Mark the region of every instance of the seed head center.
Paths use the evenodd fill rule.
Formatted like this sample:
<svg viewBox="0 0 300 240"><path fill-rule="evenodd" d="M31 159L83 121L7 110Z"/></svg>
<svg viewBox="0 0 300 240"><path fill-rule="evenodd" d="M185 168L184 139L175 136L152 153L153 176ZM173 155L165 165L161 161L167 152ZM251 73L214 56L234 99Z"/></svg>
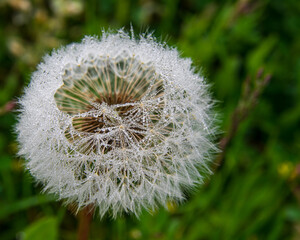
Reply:
<svg viewBox="0 0 300 240"><path fill-rule="evenodd" d="M117 148L127 148L133 146L135 147L148 133L148 127L152 128L154 124L160 117L160 111L163 105L161 101L164 92L161 81L155 72L153 66L141 62L133 56L131 57L125 55L116 58L104 57L97 61L86 61L73 67L68 66L64 75L64 83L56 92L54 96L58 109L67 114L72 118L72 124L67 130L65 134L68 140L76 146L79 151L86 153L101 151L102 154Z"/></svg>

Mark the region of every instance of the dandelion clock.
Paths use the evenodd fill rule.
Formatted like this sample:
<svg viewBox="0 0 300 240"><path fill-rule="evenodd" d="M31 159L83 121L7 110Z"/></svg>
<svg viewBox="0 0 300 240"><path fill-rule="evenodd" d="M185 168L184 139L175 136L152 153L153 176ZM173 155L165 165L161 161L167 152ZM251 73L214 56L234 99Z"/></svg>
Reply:
<svg viewBox="0 0 300 240"><path fill-rule="evenodd" d="M114 217L123 212L138 214L144 209L153 209L158 205L166 205L168 200L180 201L185 197L183 191L201 182L205 173L209 173L210 154L215 148L211 141L215 131L214 115L212 111L212 101L207 89L207 85L202 77L195 73L190 60L181 58L177 50L156 42L152 36L144 35L137 39L120 30L116 33L103 33L101 38L85 37L81 43L71 44L52 53L44 58L33 75L24 95L19 101L21 111L16 129L20 146L20 154L27 159L26 166L37 181L42 183L45 191L56 194L61 199L74 204L80 209L91 205L98 209L101 217L108 212Z"/></svg>

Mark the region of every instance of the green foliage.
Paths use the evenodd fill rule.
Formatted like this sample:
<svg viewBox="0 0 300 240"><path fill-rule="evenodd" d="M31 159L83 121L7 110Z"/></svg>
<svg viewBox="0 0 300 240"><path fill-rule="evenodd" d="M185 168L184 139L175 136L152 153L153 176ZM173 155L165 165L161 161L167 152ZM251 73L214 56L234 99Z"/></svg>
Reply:
<svg viewBox="0 0 300 240"><path fill-rule="evenodd" d="M58 229L57 222L56 218L52 217L46 217L46 218L38 220L38 221L32 224L27 228L26 228L22 234L22 239L27 240L42 240L40 239L47 240L54 240L58 239Z"/></svg>
<svg viewBox="0 0 300 240"><path fill-rule="evenodd" d="M120 0L106 1L88 0L46 1L30 0L15 1L9 0L0 2L0 207L0 239L76 239L77 220L73 213L55 201L55 197L41 194L39 185L35 185L33 178L23 169L24 160L17 156L17 146L13 129L16 119L15 113L10 111L10 101L17 99L22 93L24 88L29 82L30 76L45 53L64 44L79 40L86 34L100 34L102 29L125 27L129 31L131 24L136 32L154 31L154 35L180 50L183 56L192 58L195 68L203 73L212 86L212 93L219 101L217 105L221 120L222 129L225 135L231 123L231 116L241 94L241 86L246 76L255 77L259 68L264 68L265 72L272 75L272 80L260 98L256 107L242 124L227 150L224 163L216 173L205 180L205 186L199 186L193 193L187 193L187 200L178 206L170 201L167 209L160 209L152 213L144 212L139 219L126 215L115 220L94 218L90 239L245 239L299 239L300 235L296 230L300 223L299 193L300 107L300 2L296 0L242 0L222 1L172 0L156 1Z"/></svg>

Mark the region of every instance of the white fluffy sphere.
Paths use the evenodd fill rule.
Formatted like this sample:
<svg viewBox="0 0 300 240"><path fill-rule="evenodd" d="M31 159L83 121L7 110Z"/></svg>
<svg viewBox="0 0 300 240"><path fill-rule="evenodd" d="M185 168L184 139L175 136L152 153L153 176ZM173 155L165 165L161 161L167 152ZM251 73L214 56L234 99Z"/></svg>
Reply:
<svg viewBox="0 0 300 240"><path fill-rule="evenodd" d="M101 217L109 210L114 216L124 211L138 215L142 208L152 209L158 204L166 205L167 200L180 200L184 198L182 190L202 181L203 173L209 172L208 166L210 154L215 147L210 141L215 132L215 123L212 109L212 101L203 78L194 72L190 59L180 58L177 50L156 42L152 36L142 36L137 39L121 31L114 34L103 33L101 39L86 36L81 43L72 44L53 52L40 63L36 72L32 74L31 82L20 101L21 111L17 128L20 154L27 159L26 166L37 180L43 183L45 190L56 194L60 199L64 199L69 203L76 203L79 209L91 204L99 208Z"/></svg>

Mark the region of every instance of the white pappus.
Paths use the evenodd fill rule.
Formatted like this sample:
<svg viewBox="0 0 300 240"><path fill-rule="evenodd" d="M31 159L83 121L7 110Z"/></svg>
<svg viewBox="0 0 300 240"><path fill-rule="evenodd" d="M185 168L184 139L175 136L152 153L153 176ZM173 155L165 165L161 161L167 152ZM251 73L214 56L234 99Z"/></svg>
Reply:
<svg viewBox="0 0 300 240"><path fill-rule="evenodd" d="M101 37L85 37L81 43L72 44L55 51L45 57L32 76L30 85L26 88L24 96L19 100L20 110L19 120L16 127L20 149L19 154L26 158L26 166L37 181L43 183L45 191L53 193L68 203L75 203L79 209L91 204L99 209L100 217L109 211L115 217L122 212L131 212L138 215L143 208L154 209L158 204L166 206L168 200L180 201L184 198L183 189L190 188L201 182L205 173L210 173L209 166L211 155L216 149L212 141L216 132L215 114L212 108L213 104L206 82L191 66L191 60L180 57L176 49L167 47L164 43L159 43L150 35L143 35L138 38L129 35L120 29L117 33L103 33Z"/></svg>

